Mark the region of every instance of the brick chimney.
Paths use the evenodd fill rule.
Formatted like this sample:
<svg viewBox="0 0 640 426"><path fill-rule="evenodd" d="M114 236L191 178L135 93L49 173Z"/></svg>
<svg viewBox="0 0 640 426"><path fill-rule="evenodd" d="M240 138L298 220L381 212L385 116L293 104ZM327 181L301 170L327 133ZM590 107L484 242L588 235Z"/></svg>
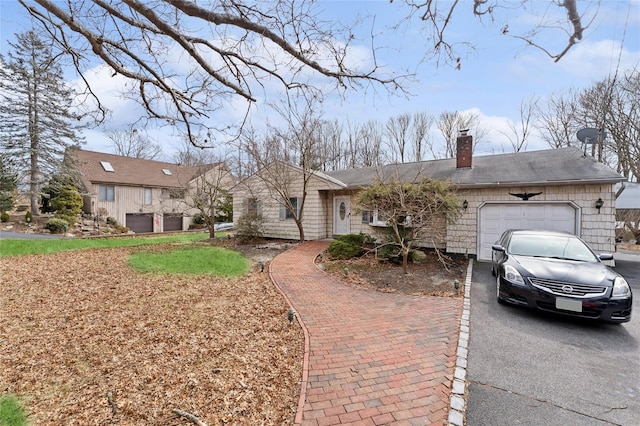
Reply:
<svg viewBox="0 0 640 426"><path fill-rule="evenodd" d="M472 157L473 139L471 135L468 135L468 130L461 130L457 138L457 142L456 163L457 168L472 168Z"/></svg>

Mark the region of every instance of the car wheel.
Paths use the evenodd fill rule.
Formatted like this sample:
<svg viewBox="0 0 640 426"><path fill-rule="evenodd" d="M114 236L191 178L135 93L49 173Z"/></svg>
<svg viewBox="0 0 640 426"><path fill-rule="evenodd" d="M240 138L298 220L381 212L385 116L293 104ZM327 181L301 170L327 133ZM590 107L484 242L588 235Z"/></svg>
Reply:
<svg viewBox="0 0 640 426"><path fill-rule="evenodd" d="M503 300L500 294L501 280L499 274L496 273L496 299L499 304L504 304L506 303L504 299Z"/></svg>

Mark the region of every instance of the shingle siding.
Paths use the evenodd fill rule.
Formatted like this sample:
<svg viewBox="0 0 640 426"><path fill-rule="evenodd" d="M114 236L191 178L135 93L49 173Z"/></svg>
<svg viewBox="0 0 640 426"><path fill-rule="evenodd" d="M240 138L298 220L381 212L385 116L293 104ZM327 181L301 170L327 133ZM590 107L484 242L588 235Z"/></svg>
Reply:
<svg viewBox="0 0 640 426"><path fill-rule="evenodd" d="M280 204L276 199L278 195L271 193L268 185L256 174L239 184L232 190L234 210L234 222L237 228L240 217L245 213L246 199L257 198L261 201L261 213L264 224L264 236L269 238L300 239L298 227L293 219L280 220ZM332 208L330 204L333 200L323 191L332 188L336 190L339 186L325 179L321 177L311 177L307 184L307 196L304 203L302 214L302 220L306 240L315 240L331 237L332 228L328 219L328 215ZM291 166L291 172L296 178L292 179L286 192L289 197L303 197L303 187L302 170Z"/></svg>
<svg viewBox="0 0 640 426"><path fill-rule="evenodd" d="M614 189L614 184L603 185L577 185L538 187L527 188L525 192L543 192L531 199L537 202L547 201L552 202L563 201L572 202L579 207L579 234L597 253L604 252L613 252L615 248L615 231L613 226L615 210L612 206L615 198ZM446 250L453 253L462 253L477 255L478 235L482 230L478 229L478 208L487 201L511 203L518 199L508 194L522 192L522 187L496 189L466 190L459 192L459 198L468 200L468 207L456 224L450 224L447 228L448 241ZM604 205L598 213L594 203L598 198L602 198Z"/></svg>

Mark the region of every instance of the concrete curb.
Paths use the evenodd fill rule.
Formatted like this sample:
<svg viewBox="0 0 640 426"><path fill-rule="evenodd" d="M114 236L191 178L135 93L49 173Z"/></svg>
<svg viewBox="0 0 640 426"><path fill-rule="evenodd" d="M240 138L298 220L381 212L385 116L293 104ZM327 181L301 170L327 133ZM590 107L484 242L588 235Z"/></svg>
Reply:
<svg viewBox="0 0 640 426"><path fill-rule="evenodd" d="M473 268L473 259L469 259L464 289L463 311L461 316L459 337L458 342L456 363L450 398L450 405L448 419L449 426L462 426L465 424L467 393L466 391L467 387L466 379L467 371L467 362L469 345L470 327L471 280Z"/></svg>

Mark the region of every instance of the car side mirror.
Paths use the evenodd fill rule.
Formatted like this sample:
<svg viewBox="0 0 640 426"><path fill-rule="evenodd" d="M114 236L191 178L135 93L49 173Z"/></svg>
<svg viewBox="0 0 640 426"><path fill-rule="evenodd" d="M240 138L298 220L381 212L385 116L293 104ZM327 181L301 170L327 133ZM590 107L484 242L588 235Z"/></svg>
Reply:
<svg viewBox="0 0 640 426"><path fill-rule="evenodd" d="M613 254L609 253L603 253L598 256L600 260L604 261L613 260L614 258Z"/></svg>
<svg viewBox="0 0 640 426"><path fill-rule="evenodd" d="M492 246L492 250L498 251L501 252L505 252L505 248L500 245L496 244L495 244L493 245Z"/></svg>

